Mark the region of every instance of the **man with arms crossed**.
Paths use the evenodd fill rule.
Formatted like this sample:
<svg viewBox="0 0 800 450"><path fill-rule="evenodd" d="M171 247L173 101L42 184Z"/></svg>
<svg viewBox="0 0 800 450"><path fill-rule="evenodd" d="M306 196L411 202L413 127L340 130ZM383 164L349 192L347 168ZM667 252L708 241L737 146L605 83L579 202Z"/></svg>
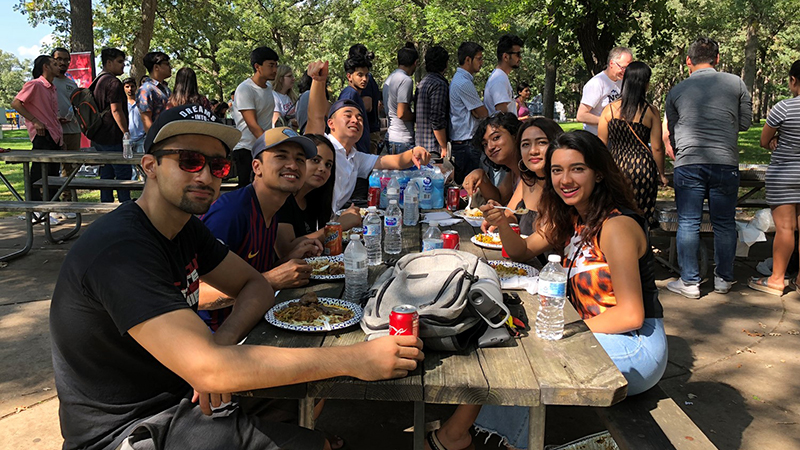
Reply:
<svg viewBox="0 0 800 450"><path fill-rule="evenodd" d="M415 147L399 154L378 156L358 152L355 147L363 132L364 115L359 106L351 100L340 100L331 105L326 118L325 113L328 104L325 94L325 85L328 75L328 62L317 61L309 65L307 73L313 78L309 101L308 123L306 127L306 134L324 134L326 122L331 132L325 135L335 147L336 159L336 175L332 208L336 211L341 210L353 195L357 178L366 179L373 169L381 170L383 169L398 170L428 164L431 155L422 147Z"/></svg>
<svg viewBox="0 0 800 450"><path fill-rule="evenodd" d="M471 141L477 127L479 120L488 116L488 110L478 94L474 84L474 75L479 72L483 64L483 47L473 42L464 42L459 46L457 56L459 65L451 81L449 90L451 131L451 147L455 170L455 182L460 185L467 174L480 167L480 159L482 152L473 146Z"/></svg>
<svg viewBox="0 0 800 450"><path fill-rule="evenodd" d="M275 79L277 72L278 56L275 51L267 47L259 47L250 52L250 65L253 70L253 75L238 86L235 92L231 113L237 128L243 135L234 148L232 158L235 165L238 178L238 188L242 188L250 184L253 173L251 165L253 160L251 150L257 138L261 136L265 130L272 128L272 121L275 105L272 88L268 82Z"/></svg>
<svg viewBox="0 0 800 450"><path fill-rule="evenodd" d="M330 448L319 433L284 424L265 423L244 414L236 405L229 405L224 414L208 417L212 408L230 400L230 393L340 376L352 376L367 380L405 376L422 357L420 341L410 336L394 336L346 347L294 349L236 345L274 303L273 290L264 277L215 239L195 215L205 213L219 191L221 180L229 170L228 151L240 138L238 130L218 123L212 113L196 105L186 105L165 111L148 132L141 164L148 179L141 197L102 217L74 245L63 263L51 305L50 318L55 376L60 402L60 416L65 449L150 448L156 444L163 449L209 448L286 449L317 449ZM236 299L235 308L222 327L213 336L196 313L200 279Z"/></svg>
<svg viewBox="0 0 800 450"><path fill-rule="evenodd" d="M389 123L387 134L387 140L389 144L389 153L393 155L401 153L414 147L414 114L411 109L413 98L413 82L411 75L415 72L418 65L419 54L412 43L408 43L397 52L397 58L398 68L388 76L384 83L382 91L384 106Z"/></svg>
<svg viewBox="0 0 800 450"><path fill-rule="evenodd" d="M675 198L678 216L677 243L678 260L681 271L680 279L668 283L668 289L689 298L699 298L701 281L698 264L698 254L704 199L708 198L709 212L714 234L714 292L726 294L734 282L733 268L737 236L735 221L739 182L739 168L738 132L748 130L752 120L751 97L743 81L736 75L716 71L715 67L719 62L719 46L714 40L701 36L690 46L686 62L691 76L671 89L667 96L665 108L670 140L675 152L674 175Z"/></svg>
<svg viewBox="0 0 800 450"><path fill-rule="evenodd" d="M497 111L508 112L517 114L516 106L514 100L514 93L508 76L511 71L520 67L521 59L521 51L524 41L516 35L504 35L498 40L496 55L497 53L498 63L496 67L492 72L486 84L484 94L484 103L489 114L493 114Z"/></svg>
<svg viewBox="0 0 800 450"><path fill-rule="evenodd" d="M584 123L584 129L596 135L600 116L605 107L620 97L622 80L626 69L633 59L631 50L624 47L615 47L609 52L607 68L593 77L584 87L580 105L577 111L576 120Z"/></svg>

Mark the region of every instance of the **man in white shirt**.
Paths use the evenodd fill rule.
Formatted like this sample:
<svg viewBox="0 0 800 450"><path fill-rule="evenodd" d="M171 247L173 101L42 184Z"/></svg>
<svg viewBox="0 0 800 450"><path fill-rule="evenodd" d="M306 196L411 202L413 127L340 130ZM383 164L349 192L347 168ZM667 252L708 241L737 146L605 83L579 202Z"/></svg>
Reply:
<svg viewBox="0 0 800 450"><path fill-rule="evenodd" d="M351 197L355 188L357 178L367 178L372 171L385 169L398 170L428 164L431 155L422 147L415 147L400 154L379 156L356 151L356 144L361 137L364 126L365 114L353 100L339 100L330 106L326 120L325 111L328 107L325 91L328 74L328 62L317 61L310 64L307 72L313 79L309 96L308 119L306 127L306 134L323 134L327 123L331 133L325 135L335 147L336 159L336 171L332 207L334 211L342 209Z"/></svg>
<svg viewBox="0 0 800 450"><path fill-rule="evenodd" d="M267 47L258 47L250 53L250 64L254 71L253 76L242 82L236 89L233 102L232 115L238 130L242 132L242 136L232 152L232 159L236 168L238 179L238 189L250 185L252 174L252 159L251 150L257 138L261 136L265 130L272 128L272 122L275 106L272 88L268 81L275 79L278 63L278 56L275 51Z"/></svg>
<svg viewBox="0 0 800 450"><path fill-rule="evenodd" d="M620 97L622 80L626 69L633 59L631 50L624 47L614 47L609 54L607 68L593 77L584 87L580 105L577 111L576 120L585 124L583 129L597 135L597 127L601 113L606 106Z"/></svg>
<svg viewBox="0 0 800 450"><path fill-rule="evenodd" d="M456 183L461 184L466 174L479 167L481 151L473 146L471 141L477 127L479 120L488 116L488 111L477 92L474 83L474 75L480 71L483 63L483 47L473 42L464 42L459 46L457 54L459 66L450 83L449 96L450 100L451 148L455 169L454 175Z"/></svg>
<svg viewBox="0 0 800 450"><path fill-rule="evenodd" d="M413 91L413 81L410 76L415 72L418 65L419 55L411 43L397 51L398 68L385 80L382 91L384 105L389 122L387 137L390 154L398 154L414 147L414 126L415 118L411 108L411 104L414 98Z"/></svg>
<svg viewBox="0 0 800 450"><path fill-rule="evenodd" d="M489 114L493 114L497 111L508 112L518 114L514 105L514 93L508 75L513 70L519 68L521 61L521 50L524 44L523 40L517 36L508 34L501 37L497 46L497 52L498 64L491 74L486 84L484 94L484 104Z"/></svg>

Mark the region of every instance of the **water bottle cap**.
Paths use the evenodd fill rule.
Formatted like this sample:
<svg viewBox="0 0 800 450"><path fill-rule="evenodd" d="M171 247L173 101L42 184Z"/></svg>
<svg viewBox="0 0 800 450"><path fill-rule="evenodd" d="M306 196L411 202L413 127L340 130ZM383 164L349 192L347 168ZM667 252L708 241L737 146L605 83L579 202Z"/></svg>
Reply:
<svg viewBox="0 0 800 450"><path fill-rule="evenodd" d="M439 225L438 221L430 221L429 224L430 227L438 227Z"/></svg>
<svg viewBox="0 0 800 450"><path fill-rule="evenodd" d="M352 242L360 240L360 238L361 236L357 234L351 234L350 237L350 241Z"/></svg>
<svg viewBox="0 0 800 450"><path fill-rule="evenodd" d="M548 257L548 261L551 262L556 262L560 263L561 261L561 256L557 254L550 254Z"/></svg>
<svg viewBox="0 0 800 450"><path fill-rule="evenodd" d="M397 200L392 199L392 200L389 201L389 204L397 204Z"/></svg>
<svg viewBox="0 0 800 450"><path fill-rule="evenodd" d="M369 206L368 208L368 212L377 212L377 207L375 206Z"/></svg>

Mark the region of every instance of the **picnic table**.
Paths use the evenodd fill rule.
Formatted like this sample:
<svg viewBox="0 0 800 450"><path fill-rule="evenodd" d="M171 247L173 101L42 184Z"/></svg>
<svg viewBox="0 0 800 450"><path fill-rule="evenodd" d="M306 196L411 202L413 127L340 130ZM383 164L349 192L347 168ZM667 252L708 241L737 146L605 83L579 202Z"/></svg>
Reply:
<svg viewBox="0 0 800 450"><path fill-rule="evenodd" d="M81 165L86 164L100 165L105 164L137 164L138 159L125 159L120 152L101 152L88 149L79 151L29 150L13 150L9 152L0 153L0 160L9 163L19 163L23 165L24 195L20 195L0 170L0 179L15 199L15 201L0 201L0 211L14 211L25 212L27 224L26 246L22 249L0 257L0 261L5 261L28 254L33 245L33 224L40 222L44 224L46 240L53 243L59 243L71 238L78 233L81 227L81 213L108 212L119 206L111 203L77 202L58 202L61 193L70 188L70 184L75 177ZM61 185L53 198L41 201L31 201L32 185L30 164L35 163L74 164L75 167ZM50 229L49 213L54 211L76 213L76 223L73 229L58 238L54 237ZM42 172L41 185L45 194L49 191L49 180L46 164L41 165ZM33 212L38 212L44 215L38 219L34 220Z"/></svg>
<svg viewBox="0 0 800 450"><path fill-rule="evenodd" d="M424 403L449 404L514 405L530 408L529 449L542 449L544 443L545 405L610 406L626 398L627 382L569 303L565 307L565 320L569 332L559 341L547 341L537 338L533 332L499 347L478 349L475 345L460 353L426 351L426 357L417 369L404 378L377 382L368 382L348 377L337 378L240 393L245 396L300 399L300 425L313 429L313 399L318 398L414 402L414 449L422 449L424 437ZM264 345L301 348L343 346L363 341L366 334L358 327L326 333L304 333L280 329L262 320L247 336L244 345ZM341 280L334 282L314 282L303 288L280 291L275 304L297 298L308 292L315 292L321 297L342 298L345 283ZM460 233L460 249L490 260L502 259L500 251L480 248L470 242L470 238L481 231L463 221L452 228ZM421 226L403 228L403 250L400 255L384 255L384 260L420 250ZM519 294L532 327L538 306L537 297L524 291L513 291ZM371 284L388 266L382 265L369 268L369 278Z"/></svg>

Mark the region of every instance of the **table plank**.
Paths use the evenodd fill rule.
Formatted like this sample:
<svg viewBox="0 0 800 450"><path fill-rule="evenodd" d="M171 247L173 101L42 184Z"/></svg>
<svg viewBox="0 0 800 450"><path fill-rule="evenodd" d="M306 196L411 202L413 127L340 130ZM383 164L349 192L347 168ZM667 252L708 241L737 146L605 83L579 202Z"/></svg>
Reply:
<svg viewBox="0 0 800 450"><path fill-rule="evenodd" d="M91 164L93 165L104 164L139 164L142 155L137 155L130 159L123 158L122 153L112 152L101 152L89 150L85 151L38 150L13 150L9 152L0 153L0 161L11 163L39 162L54 163Z"/></svg>

